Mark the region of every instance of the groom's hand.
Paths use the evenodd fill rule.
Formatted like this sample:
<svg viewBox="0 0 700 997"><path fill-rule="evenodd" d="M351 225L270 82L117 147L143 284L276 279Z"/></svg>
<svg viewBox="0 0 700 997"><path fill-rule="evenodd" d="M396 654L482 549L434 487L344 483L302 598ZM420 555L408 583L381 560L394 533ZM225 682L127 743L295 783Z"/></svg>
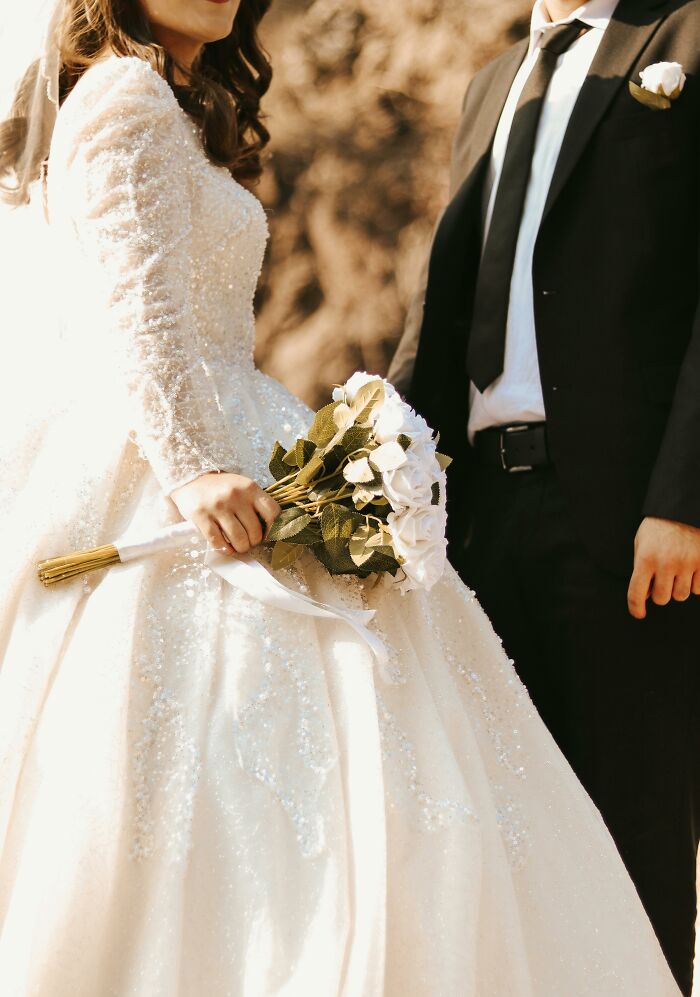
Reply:
<svg viewBox="0 0 700 997"><path fill-rule="evenodd" d="M646 618L646 603L650 597L656 605L667 605L671 600L686 601L691 594L700 595L700 529L674 521L649 517L644 519L638 531L635 542L634 570L628 592L628 605L631 615L637 619Z"/></svg>

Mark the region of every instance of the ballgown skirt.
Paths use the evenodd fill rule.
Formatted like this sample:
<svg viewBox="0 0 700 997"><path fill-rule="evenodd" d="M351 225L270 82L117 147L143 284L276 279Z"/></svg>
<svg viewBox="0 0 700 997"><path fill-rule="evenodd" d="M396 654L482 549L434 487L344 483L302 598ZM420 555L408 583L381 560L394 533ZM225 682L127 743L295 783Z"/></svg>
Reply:
<svg viewBox="0 0 700 997"><path fill-rule="evenodd" d="M374 627L390 648L390 662L381 669L348 625L267 609L206 568L200 543L44 590L35 576L37 559L177 521L178 515L131 441L112 429L107 400L89 396L81 408L37 428L19 460L5 462L0 613L0 994L4 997L552 997L656 997L678 993L642 907L603 822L544 727L478 603L450 567L431 592L402 595L385 584L333 578L308 554L279 577L285 584L337 607L377 609ZM261 480L274 439L290 440L309 425L310 411L280 385L253 369L221 380L221 397L241 446L243 471Z"/></svg>

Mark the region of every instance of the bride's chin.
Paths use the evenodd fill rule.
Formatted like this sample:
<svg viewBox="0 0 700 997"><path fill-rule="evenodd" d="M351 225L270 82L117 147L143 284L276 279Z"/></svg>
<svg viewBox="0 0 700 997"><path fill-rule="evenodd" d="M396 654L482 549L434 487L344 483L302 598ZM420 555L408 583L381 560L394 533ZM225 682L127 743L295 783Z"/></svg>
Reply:
<svg viewBox="0 0 700 997"><path fill-rule="evenodd" d="M227 37L232 31L236 16L240 7L240 2L236 2L213 0L203 0L206 27L205 31L210 36L202 40L206 42L219 41Z"/></svg>
<svg viewBox="0 0 700 997"><path fill-rule="evenodd" d="M227 19L226 23L220 23L212 26L210 30L202 32L202 37L197 40L204 44L208 44L220 41L228 37L232 33L234 19Z"/></svg>

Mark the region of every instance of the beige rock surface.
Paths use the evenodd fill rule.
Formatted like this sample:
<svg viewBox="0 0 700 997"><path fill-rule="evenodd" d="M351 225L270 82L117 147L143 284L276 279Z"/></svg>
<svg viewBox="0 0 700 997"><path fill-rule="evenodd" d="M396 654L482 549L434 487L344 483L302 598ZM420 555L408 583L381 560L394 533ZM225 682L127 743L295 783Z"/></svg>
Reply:
<svg viewBox="0 0 700 997"><path fill-rule="evenodd" d="M277 0L263 34L277 74L266 104L273 140L271 158L259 192L269 212L272 238L259 299L258 363L315 406L326 401L331 385L358 368L384 373L398 338L437 215L446 198L450 146L466 84L480 66L527 31L528 0L322 0Z"/></svg>

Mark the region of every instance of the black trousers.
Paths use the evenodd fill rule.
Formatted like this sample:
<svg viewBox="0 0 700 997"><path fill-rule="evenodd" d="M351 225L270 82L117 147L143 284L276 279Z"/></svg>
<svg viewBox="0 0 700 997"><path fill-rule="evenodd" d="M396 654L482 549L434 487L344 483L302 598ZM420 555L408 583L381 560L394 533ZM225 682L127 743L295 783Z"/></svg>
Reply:
<svg viewBox="0 0 700 997"><path fill-rule="evenodd" d="M553 469L509 475L497 468L481 467L476 474L474 515L470 537L458 568L490 617L542 717L606 821L640 895L682 992L691 993L696 905L696 858L700 821L698 708L700 683L700 599L650 609L647 620L637 622L627 613L626 594L629 579L612 575L595 565L575 531Z"/></svg>

